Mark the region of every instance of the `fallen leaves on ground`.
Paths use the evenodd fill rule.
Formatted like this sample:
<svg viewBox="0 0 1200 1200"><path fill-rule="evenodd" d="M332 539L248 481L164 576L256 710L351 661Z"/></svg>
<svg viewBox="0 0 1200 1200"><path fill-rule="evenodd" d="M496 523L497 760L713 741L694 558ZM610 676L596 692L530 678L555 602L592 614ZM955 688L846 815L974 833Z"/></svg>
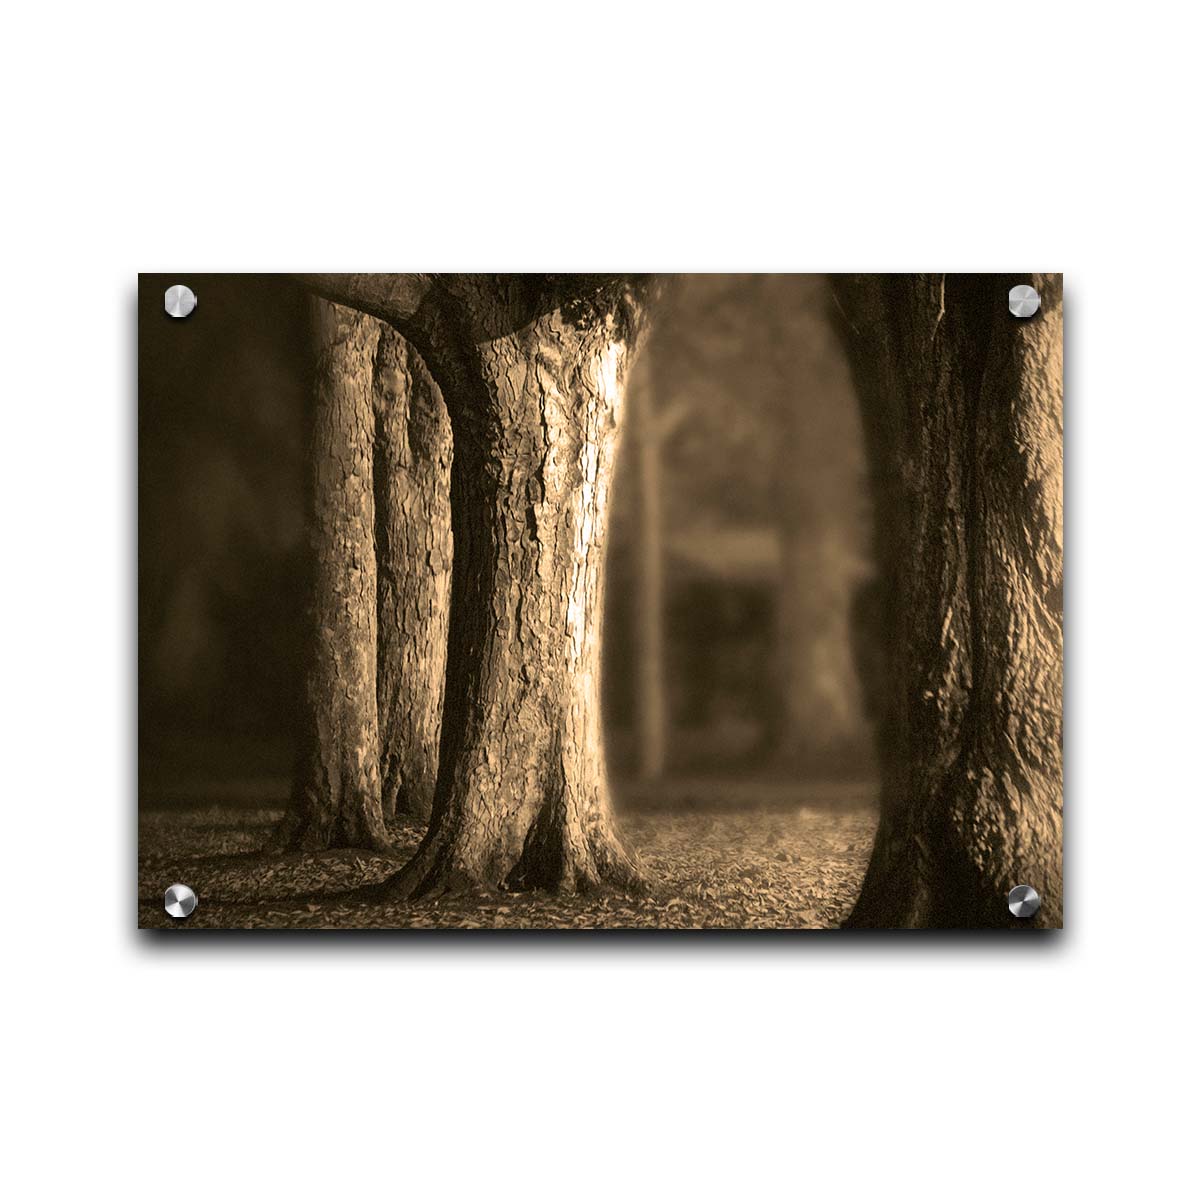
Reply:
<svg viewBox="0 0 1200 1200"><path fill-rule="evenodd" d="M859 890L874 836L876 816L872 810L832 811L816 807L708 813L631 813L620 820L621 836L640 862L652 885L646 896L498 892L493 896L387 903L355 896L355 889L382 881L400 868L419 844L423 829L400 821L391 827L396 849L389 855L354 849L267 857L260 852L279 812L212 809L202 812L145 814L139 826L139 926L144 927L200 928L711 929L813 929L837 927L845 920ZM174 882L188 883L199 895L197 910L185 920L174 920L163 911L163 891Z"/></svg>

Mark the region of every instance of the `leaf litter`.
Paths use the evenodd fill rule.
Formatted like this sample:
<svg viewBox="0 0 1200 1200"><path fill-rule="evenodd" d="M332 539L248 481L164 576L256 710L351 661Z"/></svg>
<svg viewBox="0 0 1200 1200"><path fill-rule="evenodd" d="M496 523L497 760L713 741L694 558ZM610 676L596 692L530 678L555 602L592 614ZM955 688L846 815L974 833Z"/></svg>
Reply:
<svg viewBox="0 0 1200 1200"><path fill-rule="evenodd" d="M164 928L439 929L832 929L845 921L857 896L872 846L877 818L872 808L837 811L819 808L625 814L620 821L622 839L638 858L651 884L648 894L636 897L612 892L581 895L499 892L493 897L457 897L390 903L356 897L356 890L382 881L402 867L421 841L423 828L403 821L390 826L395 845L391 854L349 850L267 856L260 851L281 812L213 808L200 812L150 812L141 817L139 843L139 926ZM163 911L162 893L173 882L185 882L196 890L200 902L190 918L176 922Z"/></svg>

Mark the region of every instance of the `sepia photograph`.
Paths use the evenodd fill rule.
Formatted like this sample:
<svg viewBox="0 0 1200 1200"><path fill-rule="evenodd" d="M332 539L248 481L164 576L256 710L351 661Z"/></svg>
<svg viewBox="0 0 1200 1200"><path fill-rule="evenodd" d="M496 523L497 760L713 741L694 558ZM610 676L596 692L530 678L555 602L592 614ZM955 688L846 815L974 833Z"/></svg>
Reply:
<svg viewBox="0 0 1200 1200"><path fill-rule="evenodd" d="M21 1200L89 1197L107 1180L132 1200L489 1199L849 1200L899 1192L928 1200L1171 1199L1193 1175L1197 789L1196 326L1195 48L1181 6L889 4L380 4L118 4L17 6L6 15L5 444L6 813L5 1180Z"/></svg>
<svg viewBox="0 0 1200 1200"><path fill-rule="evenodd" d="M1062 281L1059 275L538 274L141 276L138 325L138 924L158 928L654 930L760 930L1062 927Z"/></svg>

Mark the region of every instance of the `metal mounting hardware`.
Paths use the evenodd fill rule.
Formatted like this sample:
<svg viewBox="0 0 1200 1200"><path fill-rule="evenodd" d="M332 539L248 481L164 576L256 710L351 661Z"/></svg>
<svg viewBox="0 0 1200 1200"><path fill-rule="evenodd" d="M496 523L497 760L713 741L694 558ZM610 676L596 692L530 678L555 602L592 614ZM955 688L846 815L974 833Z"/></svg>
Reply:
<svg viewBox="0 0 1200 1200"><path fill-rule="evenodd" d="M1018 318L1027 318L1033 316L1038 310L1040 306L1040 298L1038 293L1031 285L1016 285L1009 291L1009 308L1011 313Z"/></svg>
<svg viewBox="0 0 1200 1200"><path fill-rule="evenodd" d="M197 904L197 896L193 889L187 885L181 883L171 884L165 892L164 901L165 911L174 918L180 919L185 918L193 912Z"/></svg>
<svg viewBox="0 0 1200 1200"><path fill-rule="evenodd" d="M197 306L198 300L194 292L185 285L174 285L165 292L165 311L174 318L185 318L191 314Z"/></svg>
<svg viewBox="0 0 1200 1200"><path fill-rule="evenodd" d="M1018 885L1011 890L1008 895L1008 907L1013 916L1024 919L1032 917L1040 910L1041 900L1037 891L1029 885Z"/></svg>

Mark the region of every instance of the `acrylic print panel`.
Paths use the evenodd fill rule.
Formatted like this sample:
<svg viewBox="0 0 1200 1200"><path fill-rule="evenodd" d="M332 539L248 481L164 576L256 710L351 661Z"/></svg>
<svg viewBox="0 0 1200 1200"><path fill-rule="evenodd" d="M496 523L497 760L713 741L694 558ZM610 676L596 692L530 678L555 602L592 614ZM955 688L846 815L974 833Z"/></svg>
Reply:
<svg viewBox="0 0 1200 1200"><path fill-rule="evenodd" d="M1060 275L382 275L142 276L139 291L139 924L173 928L636 929L1051 928L1062 926L1062 284Z"/></svg>

